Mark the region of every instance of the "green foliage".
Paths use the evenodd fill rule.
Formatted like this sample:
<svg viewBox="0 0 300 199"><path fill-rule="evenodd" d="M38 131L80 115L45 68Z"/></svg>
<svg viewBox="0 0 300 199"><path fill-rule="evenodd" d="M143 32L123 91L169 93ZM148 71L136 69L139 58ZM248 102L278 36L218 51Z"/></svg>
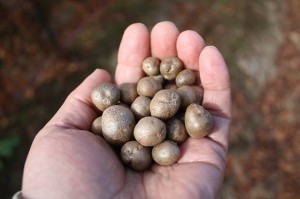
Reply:
<svg viewBox="0 0 300 199"><path fill-rule="evenodd" d="M11 158L13 155L14 149L19 145L20 141L20 137L18 136L9 136L11 137L4 138L0 140L0 171L1 173L4 168L4 164L2 158Z"/></svg>

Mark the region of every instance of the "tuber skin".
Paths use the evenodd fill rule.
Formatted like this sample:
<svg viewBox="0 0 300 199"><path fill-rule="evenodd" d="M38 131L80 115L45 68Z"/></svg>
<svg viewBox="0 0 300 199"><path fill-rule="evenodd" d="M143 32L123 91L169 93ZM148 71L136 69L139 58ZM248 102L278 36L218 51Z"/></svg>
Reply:
<svg viewBox="0 0 300 199"><path fill-rule="evenodd" d="M188 135L184 125L179 119L175 118L171 118L170 120L166 121L167 135L167 139L176 142L178 144L180 144L184 142L187 139Z"/></svg>
<svg viewBox="0 0 300 199"><path fill-rule="evenodd" d="M182 86L177 89L176 92L180 95L181 99L181 103L180 107L182 110L186 110L186 109L190 104L195 103L196 103L196 99L197 101L195 90L190 86L185 86L187 85L183 86Z"/></svg>
<svg viewBox="0 0 300 199"><path fill-rule="evenodd" d="M117 104L120 98L120 92L118 88L115 84L109 83L104 83L93 89L93 91L91 93L91 97L92 101L97 108L101 111L103 111L109 107L115 104Z"/></svg>
<svg viewBox="0 0 300 199"><path fill-rule="evenodd" d="M193 103L194 104L189 105L186 111L185 116L185 123L186 129L189 135L194 138L200 138L204 137L209 134L212 130L213 126L213 119L210 113L206 110L201 105Z"/></svg>
<svg viewBox="0 0 300 199"><path fill-rule="evenodd" d="M201 105L202 104L204 91L202 86L192 86L193 90L194 89L196 96L196 103Z"/></svg>
<svg viewBox="0 0 300 199"><path fill-rule="evenodd" d="M115 105L108 108L103 112L102 119L102 128L103 136L107 142L113 144L117 145L121 145L129 141L133 138L133 132L135 125L135 119L134 115L130 109L124 106L120 105Z"/></svg>
<svg viewBox="0 0 300 199"><path fill-rule="evenodd" d="M134 137L141 145L146 146L154 146L164 141L164 140L166 136L166 127L164 123L165 122L163 122L157 118L149 116L150 117L145 117L140 120L139 121L136 125L134 129Z"/></svg>
<svg viewBox="0 0 300 199"><path fill-rule="evenodd" d="M162 60L160 66L160 72L164 79L169 80L175 80L178 74L183 68L183 62L177 57L168 57L163 59Z"/></svg>
<svg viewBox="0 0 300 199"><path fill-rule="evenodd" d="M181 104L181 97L174 91L169 89L165 89L156 93L152 100L151 99L150 107L150 111L152 116L162 119L168 119L175 115L179 109L179 108Z"/></svg>
<svg viewBox="0 0 300 199"><path fill-rule="evenodd" d="M140 96L135 99L136 100L132 103L131 108L131 109L135 116L138 120L144 117L149 116L150 116L150 104L151 100L149 97L141 96Z"/></svg>
<svg viewBox="0 0 300 199"><path fill-rule="evenodd" d="M166 141L153 147L152 152L152 157L154 161L160 165L167 166L172 165L177 162L180 156L180 150L178 146L175 142L167 140Z"/></svg>
<svg viewBox="0 0 300 199"><path fill-rule="evenodd" d="M103 136L102 131L102 116L98 117L93 121L93 122L91 126L91 132L96 135Z"/></svg>
<svg viewBox="0 0 300 199"><path fill-rule="evenodd" d="M137 87L137 91L140 96L153 97L156 93L157 92L162 89L162 85L160 81L155 79L151 77L144 77L138 82Z"/></svg>
<svg viewBox="0 0 300 199"><path fill-rule="evenodd" d="M123 163L133 169L139 171L143 171L147 169L152 165L152 161L151 150L149 147L145 147L136 141L129 141L122 146L120 155Z"/></svg>
<svg viewBox="0 0 300 199"><path fill-rule="evenodd" d="M184 69L186 70L182 70L176 77L176 85L179 87L186 85L190 86L195 84L196 78L195 72L193 70L189 69Z"/></svg>
<svg viewBox="0 0 300 199"><path fill-rule="evenodd" d="M158 59L155 57L148 57L143 61L142 66L143 70L146 74L150 76L154 76L159 75L160 71L160 63L159 59Z"/></svg>
<svg viewBox="0 0 300 199"><path fill-rule="evenodd" d="M124 83L120 85L119 84L120 96L120 101L130 106L138 96L137 89L137 84L135 83Z"/></svg>

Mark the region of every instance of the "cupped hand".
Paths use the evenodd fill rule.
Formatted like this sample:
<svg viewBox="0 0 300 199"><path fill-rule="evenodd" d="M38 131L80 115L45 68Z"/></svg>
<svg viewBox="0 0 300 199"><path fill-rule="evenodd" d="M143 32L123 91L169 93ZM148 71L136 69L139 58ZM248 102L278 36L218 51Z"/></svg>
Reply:
<svg viewBox="0 0 300 199"><path fill-rule="evenodd" d="M111 82L112 78L106 71L98 69L83 81L69 96L56 114L37 135L32 144L25 166L23 179L22 192L24 198L42 198L46 199L81 198L89 199L102 198L217 198L221 195L228 143L228 137L231 120L231 104L230 83L228 70L222 56L215 47L206 46L202 38L196 32L189 30L180 33L174 24L170 22L162 22L155 25L150 34L145 26L139 23L129 26L124 33L119 50L115 81L118 84L126 82L137 82L143 75L141 64L146 57L151 55L160 58L171 56L177 56L184 62L185 66L198 71L204 91L203 106L212 113L214 120L213 132L206 137L201 139L189 138L181 147L181 156L178 162L171 166L160 166L155 164L146 172L137 172L123 166L113 150L102 138L89 132L90 126L97 114L90 97L91 90L97 85L104 82Z"/></svg>

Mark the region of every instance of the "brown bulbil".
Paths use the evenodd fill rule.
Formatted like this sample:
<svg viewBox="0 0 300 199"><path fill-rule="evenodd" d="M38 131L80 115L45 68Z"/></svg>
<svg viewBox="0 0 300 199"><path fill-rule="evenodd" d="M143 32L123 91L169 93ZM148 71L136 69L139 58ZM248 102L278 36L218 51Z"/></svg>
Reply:
<svg viewBox="0 0 300 199"><path fill-rule="evenodd" d="M130 109L120 105L115 105L108 108L103 112L102 119L102 130L104 138L110 143L120 145L118 144L123 144L127 142L131 139L133 138L133 131L135 124L135 118L133 114Z"/></svg>
<svg viewBox="0 0 300 199"><path fill-rule="evenodd" d="M160 85L164 85L164 81L165 81L162 75L156 75L158 76L153 76L151 77L157 80L162 84Z"/></svg>
<svg viewBox="0 0 300 199"><path fill-rule="evenodd" d="M210 133L212 129L213 125L213 119L210 113L206 110L200 105L195 103L190 105L189 105L186 111L185 118L185 126L188 133L191 137L196 138L200 138L204 137Z"/></svg>
<svg viewBox="0 0 300 199"><path fill-rule="evenodd" d="M102 136L102 116L98 117L92 122L91 128L91 132L96 135Z"/></svg>
<svg viewBox="0 0 300 199"><path fill-rule="evenodd" d="M169 89L175 91L179 88L178 87L176 84L170 83L166 85L165 85L164 89Z"/></svg>
<svg viewBox="0 0 300 199"><path fill-rule="evenodd" d="M124 164L138 171L142 171L147 169L151 166L152 162L151 151L149 147L145 147L140 144L136 141L129 141L122 146L121 151L121 158Z"/></svg>
<svg viewBox="0 0 300 199"><path fill-rule="evenodd" d="M153 147L152 152L152 157L155 162L161 165L166 166L171 165L177 162L180 156L180 150L176 143L172 141L167 140L162 143L157 145Z"/></svg>
<svg viewBox="0 0 300 199"><path fill-rule="evenodd" d="M154 117L148 116L150 117L145 117L139 120L134 129L134 137L138 142L144 146L154 146L164 141L164 140L166 136L166 128L165 123L160 120Z"/></svg>
<svg viewBox="0 0 300 199"><path fill-rule="evenodd" d="M147 116L150 116L150 105L151 99L147 97L143 96L140 96L135 99L136 100L132 103L131 108L132 112L133 112L137 119L140 119Z"/></svg>
<svg viewBox="0 0 300 199"><path fill-rule="evenodd" d="M162 59L160 66L160 72L163 77L167 80L174 80L178 74L183 68L183 63L179 58L175 57L170 57Z"/></svg>
<svg viewBox="0 0 300 199"><path fill-rule="evenodd" d="M181 103L181 99L179 95L174 91L167 89L157 92L151 101L150 106L150 111L152 116L162 119L168 119L175 115L177 112L179 108Z"/></svg>
<svg viewBox="0 0 300 199"><path fill-rule="evenodd" d="M150 76L154 76L159 75L159 70L160 62L157 58L153 57L149 57L145 59L142 64L143 71L148 75Z"/></svg>
<svg viewBox="0 0 300 199"><path fill-rule="evenodd" d="M119 85L120 95L120 100L124 103L130 105L132 104L134 100L138 97L137 88L137 84L135 83L124 83Z"/></svg>
<svg viewBox="0 0 300 199"><path fill-rule="evenodd" d="M195 90L196 98L196 103L201 105L202 104L204 91L202 86L193 86L191 87Z"/></svg>
<svg viewBox="0 0 300 199"><path fill-rule="evenodd" d="M94 104L99 110L103 111L107 108L115 104L117 104L120 98L120 92L118 88L115 84L109 83L103 83L94 89L91 94L91 98Z"/></svg>
<svg viewBox="0 0 300 199"><path fill-rule="evenodd" d="M185 128L184 124L178 119L174 118L173 118L166 122L167 134L167 139L170 140L171 140L179 144L184 142L187 138L188 135Z"/></svg>
<svg viewBox="0 0 300 199"><path fill-rule="evenodd" d="M196 102L196 94L194 89L190 86L181 86L183 87L179 87L176 92L180 95L181 99L181 103L180 108L184 110L191 104Z"/></svg>
<svg viewBox="0 0 300 199"><path fill-rule="evenodd" d="M186 70L183 70L177 75L176 80L176 85L179 87L186 85L190 86L194 84L196 80L196 76L193 70L189 69L184 69Z"/></svg>
<svg viewBox="0 0 300 199"><path fill-rule="evenodd" d="M157 91L161 90L162 88L162 84L157 80L151 77L144 77L138 82L137 87L137 91L139 95L149 97L153 97Z"/></svg>

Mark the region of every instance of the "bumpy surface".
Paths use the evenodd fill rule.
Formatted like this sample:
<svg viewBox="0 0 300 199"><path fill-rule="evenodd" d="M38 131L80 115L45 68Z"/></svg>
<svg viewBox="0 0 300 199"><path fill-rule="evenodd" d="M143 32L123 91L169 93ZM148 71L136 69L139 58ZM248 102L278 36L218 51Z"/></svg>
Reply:
<svg viewBox="0 0 300 199"><path fill-rule="evenodd" d="M185 123L186 129L189 135L194 138L201 138L205 136L212 130L213 124L213 119L210 113L206 110L200 105L196 104L191 104L187 109L185 115Z"/></svg>
<svg viewBox="0 0 300 199"><path fill-rule="evenodd" d="M128 105L131 105L138 96L137 89L137 84L135 83L124 83L120 85L119 84L120 96L120 101Z"/></svg>
<svg viewBox="0 0 300 199"><path fill-rule="evenodd" d="M168 57L161 60L154 57L148 57L143 62L142 67L147 76L140 79L138 83L124 83L118 86L109 83L103 84L94 89L91 96L96 107L103 112L102 117L96 118L91 125L91 131L95 134L103 137L109 144L122 146L120 153L121 159L124 164L135 170L141 171L149 168L154 160L158 164L166 166L176 163L180 156L180 150L179 145L183 143L189 136L193 138L201 138L209 134L212 129L213 123L213 119L209 112L204 109L201 105L203 100L203 88L200 86L195 86L196 82L200 84L196 77L195 71L188 69L184 69L183 63L178 57Z"/></svg>
<svg viewBox="0 0 300 199"><path fill-rule="evenodd" d="M167 132L167 139L175 142L180 144L181 143L185 141L187 139L188 135L184 125L180 120L176 118L172 118L166 122Z"/></svg>
<svg viewBox="0 0 300 199"><path fill-rule="evenodd" d="M149 147L145 147L136 141L129 141L122 146L121 151L121 158L124 164L125 164L136 170L141 171L146 169L150 167L152 163L151 151Z"/></svg>
<svg viewBox="0 0 300 199"><path fill-rule="evenodd" d="M138 94L142 96L152 97L156 94L155 93L162 89L162 85L159 80L157 80L152 77L144 77L138 82L137 86L137 90Z"/></svg>
<svg viewBox="0 0 300 199"><path fill-rule="evenodd" d="M130 110L130 109L120 105L115 105L108 108L103 112L102 119L102 130L104 138L110 143L120 145L118 144L123 144L129 141L133 138L133 131L135 124L135 119L133 114Z"/></svg>
<svg viewBox="0 0 300 199"><path fill-rule="evenodd" d="M117 104L120 98L120 93L118 88L115 84L109 83L105 83L100 85L93 90L91 94L91 98L94 104L99 110L103 111L107 108L115 104Z"/></svg>
<svg viewBox="0 0 300 199"><path fill-rule="evenodd" d="M134 137L138 142L144 146L154 146L160 143L165 140L166 134L166 127L164 123L160 120L154 117L145 117L140 120L139 121L136 125L134 129Z"/></svg>
<svg viewBox="0 0 300 199"><path fill-rule="evenodd" d="M152 157L155 162L161 165L166 166L176 163L180 156L180 150L178 146L175 142L171 141L166 141L153 147L152 152Z"/></svg>
<svg viewBox="0 0 300 199"><path fill-rule="evenodd" d="M96 135L102 136L102 116L101 116L97 118L93 121L93 122L91 126L91 130L93 134L94 133Z"/></svg>
<svg viewBox="0 0 300 199"><path fill-rule="evenodd" d="M181 98L176 92L169 89L165 89L158 92L155 95L151 101L150 106L150 111L152 116L162 119L166 119L170 118L176 114L180 106L181 102Z"/></svg>
<svg viewBox="0 0 300 199"><path fill-rule="evenodd" d="M162 59L160 66L160 72L163 77L167 80L174 80L179 72L183 69L183 64L181 60L179 58L175 57L167 57L169 58Z"/></svg>
<svg viewBox="0 0 300 199"><path fill-rule="evenodd" d="M147 97L143 96L140 96L135 99L136 100L132 103L131 108L132 112L133 112L137 119L140 119L147 116L150 116L150 105L151 99Z"/></svg>
<svg viewBox="0 0 300 199"><path fill-rule="evenodd" d="M145 73L150 76L154 76L159 75L160 71L160 66L159 68L160 62L157 58L153 57L149 57L145 59L142 64L142 67Z"/></svg>
<svg viewBox="0 0 300 199"><path fill-rule="evenodd" d="M189 69L184 69L186 70L183 70L177 75L176 80L176 84L178 87L186 85L190 85L188 86L194 85L194 84L196 80L196 76L193 70Z"/></svg>

